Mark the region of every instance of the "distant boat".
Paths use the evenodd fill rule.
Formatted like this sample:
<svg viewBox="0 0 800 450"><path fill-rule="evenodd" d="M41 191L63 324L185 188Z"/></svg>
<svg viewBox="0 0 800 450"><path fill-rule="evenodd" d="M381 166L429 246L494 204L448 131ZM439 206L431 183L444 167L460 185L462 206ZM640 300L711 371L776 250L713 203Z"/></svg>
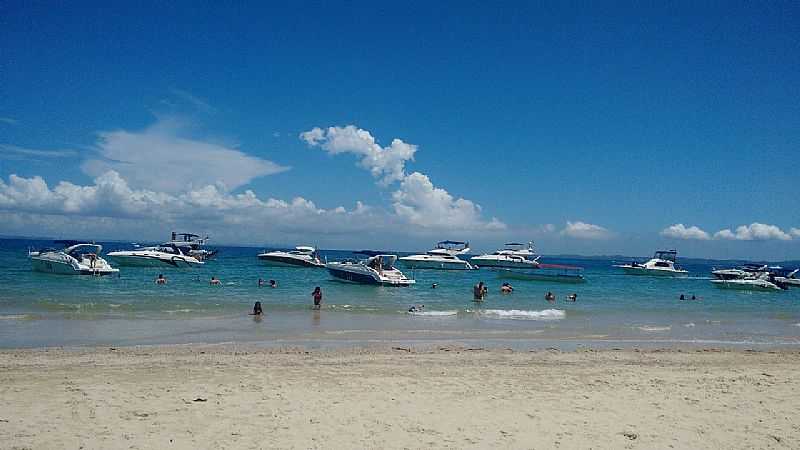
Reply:
<svg viewBox="0 0 800 450"><path fill-rule="evenodd" d="M624 270L626 274L635 275L672 276L682 276L688 274L688 271L680 268L676 265L677 254L677 250L656 251L654 257L643 264L632 262L630 264L616 265L612 267L620 268Z"/></svg>
<svg viewBox="0 0 800 450"><path fill-rule="evenodd" d="M744 290L778 291L783 289L779 285L767 279L756 277L751 278L735 279L717 279L710 281L716 286L722 288Z"/></svg>
<svg viewBox="0 0 800 450"><path fill-rule="evenodd" d="M64 245L62 250L52 249L46 249L38 251L29 251L33 271L57 274L72 275L109 275L118 273L119 269L114 268L104 259L100 256L103 248L100 244L84 243L79 241L59 240L54 243Z"/></svg>
<svg viewBox="0 0 800 450"><path fill-rule="evenodd" d="M257 257L265 264L275 266L302 267L324 267L325 265L319 258L317 251L314 247L308 246L296 246L295 250L287 251L276 251L260 253Z"/></svg>
<svg viewBox="0 0 800 450"><path fill-rule="evenodd" d="M532 241L525 244L512 242L505 244L505 247L490 254L485 254L471 258L471 261L480 267L496 270L501 278L525 280L565 282L584 282L583 268L574 266L551 264L544 264L539 262L540 256L535 253Z"/></svg>
<svg viewBox="0 0 800 450"><path fill-rule="evenodd" d="M190 233L177 233L173 231L171 234L171 240L161 245L168 246L173 245L180 248L182 253L196 258L201 261L207 261L213 259L217 254L219 250L210 250L205 248L206 244L208 243L209 237L207 236L203 238L199 235Z"/></svg>
<svg viewBox="0 0 800 450"><path fill-rule="evenodd" d="M505 244L504 248L497 250L492 253L471 257L470 261L479 267L486 268L490 267L495 268L518 268L527 269L537 267L539 257L535 252L533 248L533 241L526 244L511 242Z"/></svg>
<svg viewBox="0 0 800 450"><path fill-rule="evenodd" d="M180 247L172 244L166 245L150 247L141 247L134 250L127 250L111 252L106 255L120 265L127 266L162 267L172 267L181 268L201 266L204 262L192 256L184 253Z"/></svg>
<svg viewBox="0 0 800 450"><path fill-rule="evenodd" d="M407 278L401 271L394 267L397 257L396 255L391 255L382 254L371 256L365 260L357 261L330 262L325 265L331 275L340 280L361 284L370 284L390 286L408 286L415 284L415 280Z"/></svg>
<svg viewBox="0 0 800 450"><path fill-rule="evenodd" d="M436 247L423 254L412 255L398 258L404 265L412 269L429 269L452 270L473 270L478 268L464 260L460 259L457 255L465 254L471 251L467 242L445 240L437 243Z"/></svg>

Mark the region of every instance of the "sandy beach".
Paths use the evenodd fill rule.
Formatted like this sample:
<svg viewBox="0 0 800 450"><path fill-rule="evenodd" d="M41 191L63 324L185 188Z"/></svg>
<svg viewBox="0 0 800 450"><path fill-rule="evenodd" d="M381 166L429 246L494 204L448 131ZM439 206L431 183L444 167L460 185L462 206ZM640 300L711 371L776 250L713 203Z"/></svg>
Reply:
<svg viewBox="0 0 800 450"><path fill-rule="evenodd" d="M371 348L318 351L261 348L233 345L205 346L200 345L119 348L10 350L0 352L0 447L97 449L136 448L513 448L798 448L800 444L800 379L797 375L800 353L700 350L633 351L619 350L560 352L553 349L529 352L456 348Z"/></svg>

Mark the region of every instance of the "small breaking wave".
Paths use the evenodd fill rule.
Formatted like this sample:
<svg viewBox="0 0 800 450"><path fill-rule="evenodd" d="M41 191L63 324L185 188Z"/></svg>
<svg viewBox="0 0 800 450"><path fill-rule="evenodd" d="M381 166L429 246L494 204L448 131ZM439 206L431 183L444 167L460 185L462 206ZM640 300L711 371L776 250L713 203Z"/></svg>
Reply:
<svg viewBox="0 0 800 450"><path fill-rule="evenodd" d="M639 329L637 330L648 332L664 332L669 331L671 330L671 326L640 326L635 328Z"/></svg>
<svg viewBox="0 0 800 450"><path fill-rule="evenodd" d="M24 320L31 319L34 317L33 316L26 314L12 314L8 315L0 315L0 320Z"/></svg>
<svg viewBox="0 0 800 450"><path fill-rule="evenodd" d="M526 320L558 320L562 319L566 316L566 312L563 310L553 309L539 310L541 311L531 310L506 310L491 309L478 311L480 315L492 318Z"/></svg>
<svg viewBox="0 0 800 450"><path fill-rule="evenodd" d="M408 314L416 316L438 317L449 316L454 316L458 314L458 311L454 310L447 311L408 311Z"/></svg>

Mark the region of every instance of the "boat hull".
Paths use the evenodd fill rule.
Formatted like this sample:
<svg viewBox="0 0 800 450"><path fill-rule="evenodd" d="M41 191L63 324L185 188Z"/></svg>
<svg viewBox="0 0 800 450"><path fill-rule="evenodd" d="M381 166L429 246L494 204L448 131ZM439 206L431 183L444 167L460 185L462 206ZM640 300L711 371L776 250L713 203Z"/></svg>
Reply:
<svg viewBox="0 0 800 450"><path fill-rule="evenodd" d="M712 282L717 288L750 291L780 291L781 288L773 284L760 284L740 283L735 280L712 280Z"/></svg>
<svg viewBox="0 0 800 450"><path fill-rule="evenodd" d="M538 268L532 269L517 270L513 269L499 269L498 277L507 279L556 282L565 283L582 283L586 281L580 268L566 267L548 267L543 265Z"/></svg>
<svg viewBox="0 0 800 450"><path fill-rule="evenodd" d="M32 269L37 272L64 275L97 275L95 276L112 275L117 274L120 270L112 268L85 268L81 267L77 269L71 264L67 263L66 261L62 262L35 257L31 257Z"/></svg>
<svg viewBox="0 0 800 450"><path fill-rule="evenodd" d="M650 276L667 277L678 277L687 276L688 272L684 271L665 270L644 268L637 267L619 266L615 266L624 270L625 274L632 275Z"/></svg>
<svg viewBox="0 0 800 450"><path fill-rule="evenodd" d="M296 268L303 267L322 268L325 264L319 264L309 261L300 260L300 259L277 256L258 255L258 260L264 265L276 267L292 267Z"/></svg>
<svg viewBox="0 0 800 450"><path fill-rule="evenodd" d="M372 274L362 272L358 270L350 270L327 266L327 269L331 275L339 280L351 283L400 287L405 287L415 283L415 281L406 279L402 280L383 280Z"/></svg>
<svg viewBox="0 0 800 450"><path fill-rule="evenodd" d="M398 258L404 266L410 269L423 269L446 270L472 270L476 268L465 261L459 261L455 262L447 261L421 260Z"/></svg>
<svg viewBox="0 0 800 450"><path fill-rule="evenodd" d="M188 260L180 256L174 256L167 258L161 258L153 256L112 255L108 253L107 257L121 266L136 267L173 267L180 268L195 267L201 265L201 264Z"/></svg>
<svg viewBox="0 0 800 450"><path fill-rule="evenodd" d="M488 268L511 269L530 269L534 268L536 264L532 262L530 263L518 263L511 261L500 261L488 259L486 260L481 260L477 258L473 258L469 261L474 265L481 268Z"/></svg>

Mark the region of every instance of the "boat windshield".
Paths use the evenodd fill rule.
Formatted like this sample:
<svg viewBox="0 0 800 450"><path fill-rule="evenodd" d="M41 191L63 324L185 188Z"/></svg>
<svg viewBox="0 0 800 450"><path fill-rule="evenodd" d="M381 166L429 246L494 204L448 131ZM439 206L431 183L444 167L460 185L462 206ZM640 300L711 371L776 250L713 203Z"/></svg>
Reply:
<svg viewBox="0 0 800 450"><path fill-rule="evenodd" d="M661 259L674 262L676 261L677 253L674 249L669 251L657 251L654 256L654 258L659 259Z"/></svg>

